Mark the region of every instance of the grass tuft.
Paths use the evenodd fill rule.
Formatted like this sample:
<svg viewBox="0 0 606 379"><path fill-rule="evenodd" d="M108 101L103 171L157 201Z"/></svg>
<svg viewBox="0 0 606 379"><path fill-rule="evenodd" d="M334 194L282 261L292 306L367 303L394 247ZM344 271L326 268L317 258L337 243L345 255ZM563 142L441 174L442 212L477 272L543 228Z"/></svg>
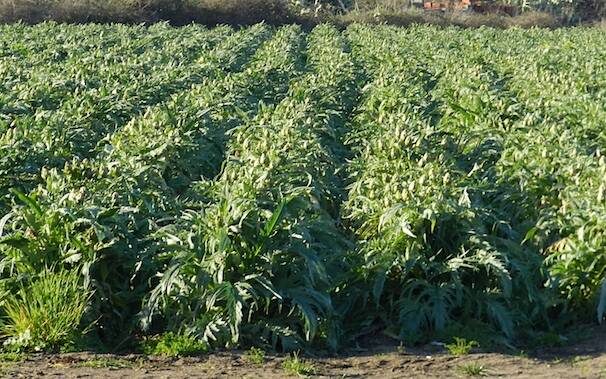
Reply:
<svg viewBox="0 0 606 379"><path fill-rule="evenodd" d="M247 361L257 365L263 365L265 362L265 352L261 349L253 347L251 349L246 352L243 356L243 358Z"/></svg>
<svg viewBox="0 0 606 379"><path fill-rule="evenodd" d="M97 368L112 368L116 369L125 368L130 368L134 366L133 362L124 359L110 358L100 358L91 360L83 361L78 364L78 367Z"/></svg>
<svg viewBox="0 0 606 379"><path fill-rule="evenodd" d="M72 344L82 335L81 320L84 315L92 293L80 284L80 276L77 270L53 272L46 270L38 277L15 293L8 294L5 298L2 309L6 316L0 323L0 335L6 339L4 344L8 349L17 351L40 350L50 350L59 348L64 345Z"/></svg>
<svg viewBox="0 0 606 379"><path fill-rule="evenodd" d="M445 345L451 355L460 356L469 354L472 349L480 345L476 341L463 339L465 338L454 337L455 342Z"/></svg>
<svg viewBox="0 0 606 379"><path fill-rule="evenodd" d="M0 363L10 363L21 362L25 360L26 356L27 355L21 352L3 352L1 353L0 354Z"/></svg>
<svg viewBox="0 0 606 379"><path fill-rule="evenodd" d="M303 377L307 377L315 374L316 370L315 366L311 363L304 360L300 359L298 354L294 354L289 357L283 362L282 367L286 373L291 375Z"/></svg>
<svg viewBox="0 0 606 379"><path fill-rule="evenodd" d="M457 367L457 371L461 374L468 376L485 376L488 374L487 370L484 366L474 363L471 363L467 364L462 364L458 366Z"/></svg>
<svg viewBox="0 0 606 379"><path fill-rule="evenodd" d="M158 355L172 357L192 356L207 352L208 350L208 345L191 335L169 332L157 337L149 338L142 343L142 349L145 354L152 355Z"/></svg>

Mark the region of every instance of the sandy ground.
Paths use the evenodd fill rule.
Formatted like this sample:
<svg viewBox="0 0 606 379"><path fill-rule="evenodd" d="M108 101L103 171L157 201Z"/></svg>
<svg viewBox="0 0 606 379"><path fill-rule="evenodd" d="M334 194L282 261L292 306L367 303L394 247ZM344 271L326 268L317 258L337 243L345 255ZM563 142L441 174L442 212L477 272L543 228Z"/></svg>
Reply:
<svg viewBox="0 0 606 379"><path fill-rule="evenodd" d="M483 352L474 352L465 356L451 356L445 350L429 346L410 351L383 344L361 351L336 357L314 358L305 358L305 362L312 364L315 372L311 377L324 378L456 378L471 377L470 371L474 371L475 376L510 378L606 378L606 327L592 329L592 337L586 341L567 347L537 350L526 354L513 355ZM20 362L0 362L0 373L2 377L19 378L49 377L54 378L216 378L278 378L297 377L283 369L284 356L268 355L263 364L253 364L242 351L216 353L193 358L171 359L133 355L98 355L87 353L48 355L32 355Z"/></svg>

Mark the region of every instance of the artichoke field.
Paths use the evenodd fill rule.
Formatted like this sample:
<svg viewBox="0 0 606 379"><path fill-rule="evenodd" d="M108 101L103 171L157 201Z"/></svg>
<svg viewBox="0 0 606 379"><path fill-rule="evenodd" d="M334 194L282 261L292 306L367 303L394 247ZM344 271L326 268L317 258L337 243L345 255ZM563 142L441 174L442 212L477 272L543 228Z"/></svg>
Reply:
<svg viewBox="0 0 606 379"><path fill-rule="evenodd" d="M274 28L261 24L249 28L91 25L74 26L45 23L34 26L18 24L0 27L0 339L5 349L53 349L103 343L119 350L154 335L186 336L209 348L259 346L280 350L338 350L361 338L381 332L410 344L439 336L481 332L500 343L515 344L544 334L559 333L575 323L603 321L606 311L606 43L598 28L509 30L353 25L342 31L325 24L307 32L297 25Z"/></svg>

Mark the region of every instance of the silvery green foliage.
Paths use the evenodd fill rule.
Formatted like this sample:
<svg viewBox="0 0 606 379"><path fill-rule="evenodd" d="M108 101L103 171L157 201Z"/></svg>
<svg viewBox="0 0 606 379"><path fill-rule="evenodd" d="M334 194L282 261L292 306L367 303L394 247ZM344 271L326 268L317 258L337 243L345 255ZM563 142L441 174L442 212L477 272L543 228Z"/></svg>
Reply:
<svg viewBox="0 0 606 379"><path fill-rule="evenodd" d="M194 336L216 347L259 343L286 350L324 346L334 348L378 328L406 340L418 340L460 324L481 325L512 341L537 328L554 328L604 312L606 190L604 82L606 76L601 31L589 28L569 30L465 30L419 26L404 29L355 25L342 32L323 24L307 34L297 25L274 29L261 24L245 29L155 26L71 26L48 23L31 27L19 24L0 28L0 292L11 294L46 270L74 269L94 292L87 315L102 338L166 331Z"/></svg>

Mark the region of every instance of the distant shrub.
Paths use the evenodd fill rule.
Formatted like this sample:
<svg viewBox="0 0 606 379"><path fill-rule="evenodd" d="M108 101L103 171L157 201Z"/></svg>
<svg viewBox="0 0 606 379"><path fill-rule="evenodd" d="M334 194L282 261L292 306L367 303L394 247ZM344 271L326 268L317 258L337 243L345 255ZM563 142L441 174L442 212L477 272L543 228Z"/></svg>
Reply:
<svg viewBox="0 0 606 379"><path fill-rule="evenodd" d="M444 20L445 24L450 24L466 28L477 28L483 26L487 26L500 29L504 29L508 26L508 22L513 18L506 15L502 15L491 13L485 14L469 13L453 12L445 15Z"/></svg>
<svg viewBox="0 0 606 379"><path fill-rule="evenodd" d="M91 22L136 22L151 18L152 13L149 7L159 0L152 0L137 2L130 0L123 1L119 0L108 0L104 1L94 0L0 0L0 20L7 22L23 21L27 23L36 23L48 20L52 20L60 22L80 23Z"/></svg>
<svg viewBox="0 0 606 379"><path fill-rule="evenodd" d="M409 9L396 12L392 11L371 11L367 10L361 11L353 11L339 17L339 21L345 25L353 23L376 24L386 23L391 25L404 26L408 26L414 24L421 24L430 23L430 15L426 14L421 10L413 9Z"/></svg>
<svg viewBox="0 0 606 379"><path fill-rule="evenodd" d="M553 28L561 25L560 20L552 14L546 12L531 11L525 12L515 17L512 17L509 21L509 26L518 26L524 28L536 27Z"/></svg>
<svg viewBox="0 0 606 379"><path fill-rule="evenodd" d="M516 16L510 16L502 14L494 14L492 13L484 14L469 12L460 12L424 11L420 9L413 9L409 8L398 11L353 11L338 17L339 22L345 25L357 22L367 24L387 24L405 27L414 24L424 24L440 26L457 26L465 28L477 28L483 26L487 26L502 29L515 26L526 28L535 26L549 28L556 27L562 24L554 15L544 12L526 12Z"/></svg>
<svg viewBox="0 0 606 379"><path fill-rule="evenodd" d="M286 24L304 20L285 0L123 0L0 0L0 21L7 22L23 21L29 23L35 23L47 20L75 23L99 22L139 23L166 20L178 25L195 22L211 25L220 24L249 25L263 21L272 24Z"/></svg>
<svg viewBox="0 0 606 379"><path fill-rule="evenodd" d="M286 2L281 0L249 0L245 1L237 0L192 0L186 6L188 11L184 13L184 17L192 17L183 21L193 21L205 24L226 24L249 25L264 21L270 24L283 24L296 22L297 18Z"/></svg>
<svg viewBox="0 0 606 379"><path fill-rule="evenodd" d="M414 24L427 24L443 26L454 25L469 28L473 28L485 25L498 28L505 28L510 26L533 27L553 27L559 25L559 21L554 15L544 12L526 12L516 17L494 14L484 14L461 12L428 12L415 8L410 8L408 0L321 1L319 6L314 6L315 1L294 2L285 0L0 0L0 22L17 22L36 23L49 20L70 23L108 22L127 23L150 23L164 20L176 25L182 25L194 22L211 26L219 24L242 25L251 25L262 21L274 25L290 24L294 23L311 26L324 22L330 22L343 26L356 22L377 24L384 23L400 26L408 26ZM341 5L345 5L346 13Z"/></svg>

